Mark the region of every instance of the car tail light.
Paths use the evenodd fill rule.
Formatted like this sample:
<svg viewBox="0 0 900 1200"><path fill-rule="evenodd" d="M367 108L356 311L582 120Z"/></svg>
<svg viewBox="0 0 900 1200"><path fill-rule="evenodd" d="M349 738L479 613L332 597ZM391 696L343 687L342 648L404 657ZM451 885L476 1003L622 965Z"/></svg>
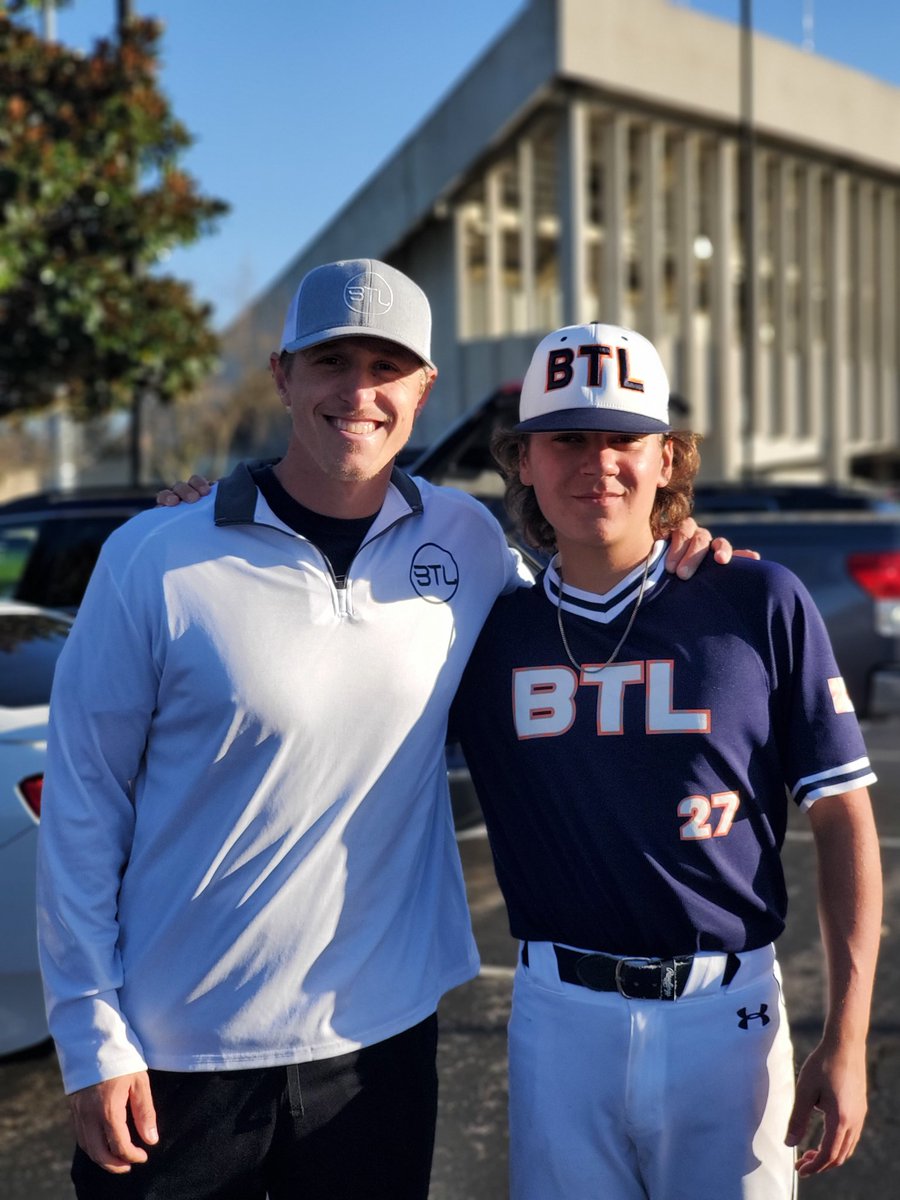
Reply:
<svg viewBox="0 0 900 1200"><path fill-rule="evenodd" d="M43 775L34 775L20 781L19 790L28 807L36 818L40 818L43 780Z"/></svg>
<svg viewBox="0 0 900 1200"><path fill-rule="evenodd" d="M875 602L875 627L878 634L887 637L900 637L900 552L888 552L852 553L848 558L848 568L853 578L869 595Z"/></svg>
<svg viewBox="0 0 900 1200"><path fill-rule="evenodd" d="M884 552L854 553L848 557L848 567L853 579L875 600L900 600L900 552Z"/></svg>

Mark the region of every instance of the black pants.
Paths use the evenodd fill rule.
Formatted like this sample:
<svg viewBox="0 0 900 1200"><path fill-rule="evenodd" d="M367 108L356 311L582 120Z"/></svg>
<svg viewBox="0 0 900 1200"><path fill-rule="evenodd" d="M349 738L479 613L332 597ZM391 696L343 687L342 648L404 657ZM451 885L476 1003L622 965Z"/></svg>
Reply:
<svg viewBox="0 0 900 1200"><path fill-rule="evenodd" d="M77 1147L71 1174L79 1200L265 1200L407 1200L427 1200L437 1106L436 1046L438 1021L434 1015L412 1029L376 1045L338 1057L294 1066L218 1072L184 1073L150 1071L150 1082L158 1119L159 1144L147 1148L149 1161L120 1176L102 1170Z"/></svg>

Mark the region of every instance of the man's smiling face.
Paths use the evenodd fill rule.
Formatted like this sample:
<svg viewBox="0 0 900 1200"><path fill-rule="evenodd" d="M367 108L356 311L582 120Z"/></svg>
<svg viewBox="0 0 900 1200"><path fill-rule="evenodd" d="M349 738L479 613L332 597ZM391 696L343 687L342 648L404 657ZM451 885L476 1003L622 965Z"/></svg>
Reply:
<svg viewBox="0 0 900 1200"><path fill-rule="evenodd" d="M272 370L282 401L291 413L292 430L288 457L292 471L304 476L304 490L321 486L327 490L337 482L357 484L388 476L394 458L408 441L416 417L425 402L436 372L399 344L367 336L347 336L296 352L287 372L273 355Z"/></svg>

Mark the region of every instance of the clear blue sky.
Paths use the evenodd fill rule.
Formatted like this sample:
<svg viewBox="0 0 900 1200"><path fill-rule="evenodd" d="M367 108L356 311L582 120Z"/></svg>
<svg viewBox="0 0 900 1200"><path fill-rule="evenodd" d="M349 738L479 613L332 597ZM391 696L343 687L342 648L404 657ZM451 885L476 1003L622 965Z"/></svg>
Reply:
<svg viewBox="0 0 900 1200"><path fill-rule="evenodd" d="M193 283L199 295L215 304L217 325L227 323L327 221L421 120L524 5L525 0L344 0L334 4L313 0L134 0L135 10L164 22L162 86L197 142L184 162L207 193L226 199L233 208L216 233L190 249L174 253L167 268ZM815 51L900 86L900 2L880 0L754 0L754 28L800 46L804 10L813 9ZM83 48L112 31L115 0L77 0L57 17L58 40ZM737 23L740 0L671 0ZM607 4L628 3L624 0L595 0Z"/></svg>

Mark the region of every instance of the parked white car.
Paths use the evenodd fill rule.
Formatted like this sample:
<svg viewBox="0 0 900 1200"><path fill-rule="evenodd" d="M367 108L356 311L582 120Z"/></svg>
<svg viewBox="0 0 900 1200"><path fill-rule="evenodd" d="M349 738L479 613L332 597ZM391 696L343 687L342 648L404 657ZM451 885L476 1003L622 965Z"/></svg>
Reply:
<svg viewBox="0 0 900 1200"><path fill-rule="evenodd" d="M72 619L63 612L0 600L0 1057L36 1045L48 1037L37 955L35 909L35 863L46 745L49 697L54 668Z"/></svg>

